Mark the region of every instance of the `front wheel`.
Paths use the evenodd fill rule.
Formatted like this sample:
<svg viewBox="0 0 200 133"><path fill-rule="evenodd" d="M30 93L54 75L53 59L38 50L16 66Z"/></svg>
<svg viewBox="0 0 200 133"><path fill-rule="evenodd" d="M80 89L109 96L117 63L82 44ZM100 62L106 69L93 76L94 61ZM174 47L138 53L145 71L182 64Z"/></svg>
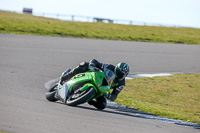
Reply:
<svg viewBox="0 0 200 133"><path fill-rule="evenodd" d="M93 96L96 92L94 88L92 87L89 88L83 91L78 90L73 93L75 94L73 94L67 99L66 104L70 106L78 106L76 105L84 103Z"/></svg>
<svg viewBox="0 0 200 133"><path fill-rule="evenodd" d="M54 102L58 100L55 96L56 92L57 84L55 85L50 89L48 91L46 94L46 99L49 101Z"/></svg>

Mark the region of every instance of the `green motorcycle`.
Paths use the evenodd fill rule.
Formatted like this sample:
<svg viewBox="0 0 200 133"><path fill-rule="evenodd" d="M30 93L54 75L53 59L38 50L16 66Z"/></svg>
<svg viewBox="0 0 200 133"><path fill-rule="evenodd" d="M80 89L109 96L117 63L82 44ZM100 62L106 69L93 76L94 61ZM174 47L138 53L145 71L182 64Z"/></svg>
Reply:
<svg viewBox="0 0 200 133"><path fill-rule="evenodd" d="M102 72L101 70L96 68L95 70L91 70L87 72L78 74L73 77L68 81L61 85L58 83L50 89L48 91L46 94L46 99L53 102L60 100L66 104L70 106L77 106L77 105L85 103L104 95L106 96L110 93L111 85L115 77L115 76L114 72L106 68Z"/></svg>

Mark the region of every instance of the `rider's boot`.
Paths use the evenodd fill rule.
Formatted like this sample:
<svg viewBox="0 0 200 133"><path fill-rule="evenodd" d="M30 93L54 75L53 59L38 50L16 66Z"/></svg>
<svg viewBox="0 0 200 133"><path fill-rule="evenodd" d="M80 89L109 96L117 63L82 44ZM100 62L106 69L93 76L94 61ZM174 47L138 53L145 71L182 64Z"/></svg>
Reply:
<svg viewBox="0 0 200 133"><path fill-rule="evenodd" d="M105 97L104 96L100 96L100 97L94 100L88 102L89 105L92 105L98 109L102 110L102 109L106 108L107 103Z"/></svg>

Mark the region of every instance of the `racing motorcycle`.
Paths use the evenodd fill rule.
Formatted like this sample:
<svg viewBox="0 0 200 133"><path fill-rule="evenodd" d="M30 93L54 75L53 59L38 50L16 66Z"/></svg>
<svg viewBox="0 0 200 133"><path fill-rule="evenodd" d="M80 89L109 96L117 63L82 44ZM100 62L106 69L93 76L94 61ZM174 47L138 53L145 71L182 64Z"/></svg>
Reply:
<svg viewBox="0 0 200 133"><path fill-rule="evenodd" d="M114 72L106 68L103 71L97 68L93 69L95 70L90 70L87 72L78 74L73 77L62 85L59 82L51 88L50 88L46 94L46 99L50 101L54 102L58 100L62 101L63 103L68 105L71 106L76 106L83 103L88 102L99 97L103 95L107 96L110 93L111 85L115 77L115 76ZM65 72L69 72L71 70L69 70Z"/></svg>

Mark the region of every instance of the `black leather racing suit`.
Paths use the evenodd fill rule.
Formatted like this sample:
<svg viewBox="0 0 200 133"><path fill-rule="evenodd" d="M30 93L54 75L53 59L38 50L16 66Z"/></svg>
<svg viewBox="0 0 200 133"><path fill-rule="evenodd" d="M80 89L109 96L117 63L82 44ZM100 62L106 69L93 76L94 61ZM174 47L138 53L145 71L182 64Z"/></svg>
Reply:
<svg viewBox="0 0 200 133"><path fill-rule="evenodd" d="M104 70L104 68L107 68L113 71L114 73L115 66L110 64L104 64L99 62L95 59L92 59L89 63L87 62L83 62L81 63L76 67L68 73L65 75L61 77L61 81L63 81L68 80L74 76L79 73L87 72L91 67L96 67L102 70ZM116 77L113 82L112 85L113 92L112 90L112 92L107 98L112 101L115 101L119 93L121 92L125 85L125 79L121 80L118 80L117 75L116 76ZM94 101L87 102L89 103L89 104L94 106L99 109L103 109L105 108L107 104L106 99L104 96L102 96L98 98Z"/></svg>

